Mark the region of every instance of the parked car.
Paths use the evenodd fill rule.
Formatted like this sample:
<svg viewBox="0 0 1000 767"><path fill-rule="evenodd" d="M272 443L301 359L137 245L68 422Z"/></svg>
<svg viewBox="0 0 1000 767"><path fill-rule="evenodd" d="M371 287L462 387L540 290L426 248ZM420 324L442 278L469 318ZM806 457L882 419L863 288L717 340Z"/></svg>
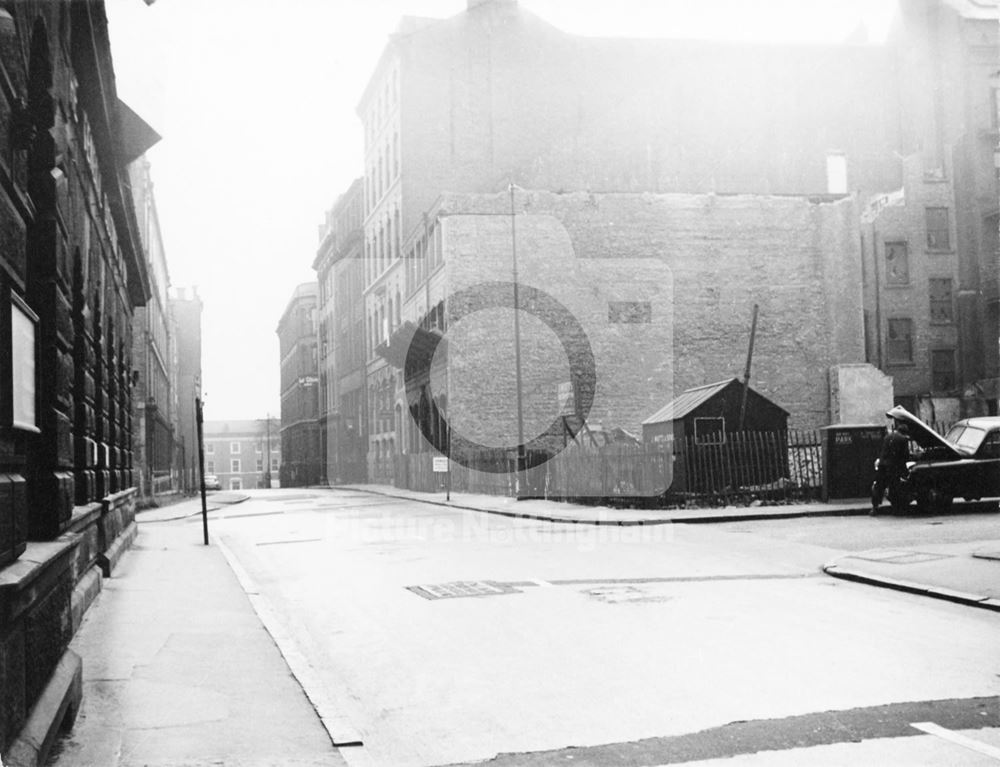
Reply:
<svg viewBox="0 0 1000 767"><path fill-rule="evenodd" d="M206 490L221 490L221 483L219 479L216 475L209 474L204 476L204 485Z"/></svg>
<svg viewBox="0 0 1000 767"><path fill-rule="evenodd" d="M926 511L947 511L955 497L973 500L1000 496L1000 417L974 417L959 421L943 436L903 408L898 406L887 412L890 417L910 424L910 437L921 448L907 465L907 473L900 485L901 496L894 505L906 505L915 499L919 509Z"/></svg>

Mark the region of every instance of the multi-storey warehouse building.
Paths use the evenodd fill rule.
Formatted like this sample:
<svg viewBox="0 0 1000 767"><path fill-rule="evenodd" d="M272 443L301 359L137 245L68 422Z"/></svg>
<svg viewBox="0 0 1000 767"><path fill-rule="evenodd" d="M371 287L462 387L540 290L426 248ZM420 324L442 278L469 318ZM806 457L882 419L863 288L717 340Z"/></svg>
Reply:
<svg viewBox="0 0 1000 767"><path fill-rule="evenodd" d="M195 400L201 396L201 326L202 302L195 288L175 288L169 299L170 312L173 322L176 354L177 430L175 443L179 454L178 464L181 468L181 489L187 492L194 492L199 486L200 478L198 462L196 413Z"/></svg>
<svg viewBox="0 0 1000 767"><path fill-rule="evenodd" d="M586 38L565 34L509 0L469 0L467 10L449 19L404 18L390 39L358 105L365 140L364 225L369 466L376 478L389 479L393 457L415 447L402 426L414 405L392 337L409 323L443 332L451 316L447 260L454 249L441 196L519 190L510 208L520 217L536 212L523 206L546 192L591 193L598 208L615 193L616 204L635 208L629 219L672 246L653 253L641 228L621 237L622 221L609 220L605 234L620 256L650 255L669 264L687 259L684 242L699 249L705 273L694 290L715 295L716 307L699 327L675 325L671 375L684 387L726 378L743 367L731 351L718 355L717 339L748 323L752 303L763 304L755 358L776 372L754 383L777 403L813 403L791 411L793 426L818 426L830 421L830 364L870 362L895 379L895 398L926 416L995 411L997 324L995 316L997 181L991 153L996 143L996 92L997 4L971 0L917 0L904 4L888 44L796 45ZM731 269L730 246L742 247L748 259L763 246L814 265L809 287L834 276L851 281L814 295L816 311L796 314L792 304L769 298L780 287L766 270ZM662 218L651 220L637 213L650 195L706 195L704 203L736 196L745 202L721 207L726 213L668 236L678 211L668 202L652 204ZM899 253L899 242L909 243L909 259L926 259L903 294L886 279L884 250ZM791 197L813 205L814 216L841 198L854 199L781 239L781 214ZM873 223L872 202L903 190L910 214ZM821 349L810 342L789 346L783 332L809 321L832 326L814 329L835 345ZM555 206L569 235L591 214ZM907 326L895 302L922 307ZM795 241L809 231L828 237L824 243ZM674 295L677 307L699 298L687 291Z"/></svg>
<svg viewBox="0 0 1000 767"><path fill-rule="evenodd" d="M317 273L319 296L318 321L319 349L321 454L326 458L325 474L328 482L362 482L366 480L365 448L366 418L364 302L364 264L362 256L362 181L358 178L327 213L325 222L320 228L320 244L312 267Z"/></svg>
<svg viewBox="0 0 1000 767"><path fill-rule="evenodd" d="M135 483L142 503L149 503L156 495L175 492L181 489L182 456L180 448L175 329L169 297L170 286L169 273L155 202L149 164L144 159L130 165L130 183L135 204L140 236L144 245L151 288L151 295L145 306L136 308L133 326L133 437Z"/></svg>
<svg viewBox="0 0 1000 767"><path fill-rule="evenodd" d="M320 451L319 404L319 373L317 351L317 319L318 289L316 283L303 283L296 287L277 327L281 366L281 445L282 459L280 481L282 487L297 487L325 483L325 461Z"/></svg>

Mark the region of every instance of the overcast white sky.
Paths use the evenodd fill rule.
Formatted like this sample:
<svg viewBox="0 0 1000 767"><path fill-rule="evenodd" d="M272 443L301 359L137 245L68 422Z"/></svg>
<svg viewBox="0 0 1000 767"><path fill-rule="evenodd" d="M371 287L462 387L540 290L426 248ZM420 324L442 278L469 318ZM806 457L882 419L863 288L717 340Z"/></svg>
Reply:
<svg viewBox="0 0 1000 767"><path fill-rule="evenodd" d="M197 286L203 301L203 380L206 420L250 419L280 414L277 324L296 284L316 278L311 266L318 243L317 227L339 194L362 172L362 132L354 108L390 34L403 14L446 18L465 9L466 0L158 0L149 7L141 0L106 0L119 95L165 138L148 153L173 286ZM840 42L865 21L871 40L883 39L896 2L889 0L520 0L520 4L567 32L590 35L707 38L779 41Z"/></svg>

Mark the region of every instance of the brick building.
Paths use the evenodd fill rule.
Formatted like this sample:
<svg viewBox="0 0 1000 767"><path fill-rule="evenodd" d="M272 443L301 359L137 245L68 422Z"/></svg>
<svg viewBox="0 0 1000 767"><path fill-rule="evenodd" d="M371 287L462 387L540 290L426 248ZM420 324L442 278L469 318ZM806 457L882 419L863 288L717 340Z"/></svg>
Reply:
<svg viewBox="0 0 1000 767"><path fill-rule="evenodd" d="M281 472L281 449L280 422L272 417L253 420L218 421L204 421L203 428L205 475L214 474L219 478L223 490L244 490L271 487Z"/></svg>
<svg viewBox="0 0 1000 767"><path fill-rule="evenodd" d="M436 308L421 326L427 337L447 333L446 353L424 361L428 370L423 379L407 370L409 383L393 393L393 410L411 415L401 420L401 452L419 452L429 447L419 433L434 433L432 402L458 432L484 446L516 445L512 301L493 306L484 297L497 282L511 278L515 247L522 304L530 307L521 322L522 407L526 438L535 437L566 411L564 399L587 400L589 422L639 435L641 422L680 390L739 375L745 363L752 306L761 307L754 359L754 388L792 412L793 427L815 427L829 422L829 396L826 370L864 355L858 206L854 196L804 196L556 193L516 190L514 216L509 215L509 195L443 195L432 209L430 259L437 261L434 288L449 297L440 316ZM375 350L401 379L411 347L424 341L415 323L401 322ZM586 378L574 370L583 363L563 341L578 323L593 355L594 390L582 391ZM404 282L402 316L420 316L427 284ZM534 290L550 295L569 311L566 315L548 312ZM484 302L482 311L470 310L466 302ZM415 275L421 268L412 259L407 265ZM406 249L425 247L407 240Z"/></svg>
<svg viewBox="0 0 1000 767"><path fill-rule="evenodd" d="M181 468L181 489L186 492L194 492L199 486L198 450L195 399L201 396L201 318L203 305L196 288L174 288L169 298L170 313L173 321L176 356L177 430L175 443L179 452L178 464Z"/></svg>
<svg viewBox="0 0 1000 767"><path fill-rule="evenodd" d="M825 194L831 157L848 158L853 188L876 190L898 187L901 175L892 154L899 115L893 112L891 52L876 46L775 46L660 40L607 40L566 35L509 0L470 2L467 11L445 20L404 18L389 42L357 108L365 134L365 240L370 470L388 479L387 458L414 446L400 439L402 376L377 352L406 321L444 329L448 317L442 221L430 208L442 193L498 192L512 182L526 188L626 193L712 192L757 195ZM715 313L699 331L679 329L675 343L717 334L747 323L748 305L733 316ZM719 292L720 272L708 271L702 289ZM740 243L752 228L718 235ZM798 416L806 422L822 421L812 407ZM640 247L621 255L663 257ZM750 274L748 286L765 286L762 276ZM732 374L726 373L684 383L692 386ZM697 358L703 351L689 346L687 357ZM800 392L794 399L807 402L814 394ZM810 391L826 386L823 376ZM637 231L629 247L643 240Z"/></svg>
<svg viewBox="0 0 1000 767"><path fill-rule="evenodd" d="M956 251L950 260L956 297L954 395L990 385L966 359L981 359L988 375L996 328L990 296L995 284L995 174L986 152L996 143L992 112L982 106L990 96L987 62L996 60L996 4L956 0L920 0L906 4L892 41L884 45L759 45L697 41L582 38L565 34L509 0L470 0L466 11L448 19L404 18L388 43L357 108L365 133L364 229L370 470L382 481L391 477L391 457L411 447L400 439L402 376L379 353L395 330L420 321L443 332L449 313L442 221L430 211L440 194L499 192L510 182L534 190L743 196L751 207L730 219L733 229L716 233L720 242L752 243L759 233L752 208L768 220L781 196L798 196L803 210L822 210L802 197L850 193L857 202L838 204L835 219L849 209L856 218L835 225L840 257L857 261L828 267L853 280L850 301L820 300L838 312L795 314L780 300L765 308L793 334L807 322L832 323L813 332L839 336L829 357L845 362L880 361L872 352L902 326L873 305L895 301L887 285L872 282L875 272L843 235L860 232L861 208L869 201L903 188L916 162L924 168L920 193L927 201L950 197L954 202L921 206L948 210L907 217L904 239L927 238L928 217L951 216ZM796 369L804 354L796 353L770 371L755 364L755 375L783 376L793 424L820 424L828 417L828 371ZM675 341L691 369L712 367L716 339L745 324L749 308L721 305L697 329L678 324ZM947 379L944 342L930 333L915 338L914 375L883 358L883 370L899 377L897 399L908 403ZM730 284L727 272L706 268L696 291L708 297L724 294ZM740 287L764 293L771 282L751 271ZM824 233L832 218L801 220L802 233ZM951 168L934 192L925 183L936 170ZM627 255L639 255L644 234L636 232ZM730 375L725 373L680 383L688 387ZM944 275L934 277L933 290L945 291ZM978 407L968 397L958 396L961 409ZM930 295L911 299L930 306ZM928 164L931 150L942 160Z"/></svg>
<svg viewBox="0 0 1000 767"><path fill-rule="evenodd" d="M297 286L279 322L277 330L281 364L281 444L282 460L280 477L281 487L297 487L318 484L325 481L326 462L320 448L319 405L319 376L317 338L318 287L316 283L304 283Z"/></svg>
<svg viewBox="0 0 1000 767"><path fill-rule="evenodd" d="M133 311L151 299L151 286L127 170L156 139L156 134L117 98L103 3L26 2L7 3L0 11L0 99L5 117L0 135L0 220L0 338L5 339L0 363L0 754L17 764L45 762L45 749L64 715L71 719L79 704L81 659L67 648L84 612L134 536L133 389ZM20 736L29 719L33 737Z"/></svg>
<svg viewBox="0 0 1000 767"><path fill-rule="evenodd" d="M892 49L897 57L898 91L903 116L898 143L904 177L890 195L870 200L866 246L866 302L869 360L893 376L897 401L931 421L949 422L966 415L996 413L1000 377L1000 314L998 310L998 265L1000 261L998 188L998 72L1000 13L997 3L968 0L922 0L901 4Z"/></svg>
<svg viewBox="0 0 1000 767"><path fill-rule="evenodd" d="M157 494L176 492L181 489L182 456L180 451L175 330L169 298L170 284L169 273L155 201L149 164L144 158L130 165L129 177L136 210L138 229L146 255L151 294L145 306L137 307L133 322L133 442L135 482L141 503L150 503Z"/></svg>
<svg viewBox="0 0 1000 767"><path fill-rule="evenodd" d="M358 178L327 213L325 222L320 228L320 243L313 265L318 281L320 409L320 450L326 461L325 476L328 482L363 482L367 476L365 435L367 431L365 373L364 264L362 258L362 180Z"/></svg>

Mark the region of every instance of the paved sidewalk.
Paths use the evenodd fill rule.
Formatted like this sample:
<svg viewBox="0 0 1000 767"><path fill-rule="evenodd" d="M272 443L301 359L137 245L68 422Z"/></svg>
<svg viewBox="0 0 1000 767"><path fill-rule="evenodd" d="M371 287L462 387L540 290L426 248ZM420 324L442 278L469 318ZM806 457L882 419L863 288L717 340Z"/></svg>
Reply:
<svg viewBox="0 0 1000 767"><path fill-rule="evenodd" d="M342 485L335 489L369 492L392 497L409 499L448 507L478 511L516 518L535 519L543 521L623 526L677 523L716 523L733 521L831 516L855 516L866 515L870 508L870 499L850 499L827 503L805 503L781 505L738 506L680 509L623 509L544 500L519 500L507 497L452 491L450 500L446 500L446 492L433 493L417 492L388 485L366 484L362 485Z"/></svg>
<svg viewBox="0 0 1000 767"><path fill-rule="evenodd" d="M824 571L833 576L939 598L967 605L1000 611L1000 539L970 543L921 546L917 549L882 549L860 552L837 558L823 567Z"/></svg>
<svg viewBox="0 0 1000 767"><path fill-rule="evenodd" d="M89 611L71 646L83 659L84 697L72 732L56 746L55 767L199 767L222 764L243 767L315 767L346 764L265 628L218 547L202 545L201 531L183 523L146 524L140 523L138 539ZM193 505L190 501L172 508L179 512Z"/></svg>

